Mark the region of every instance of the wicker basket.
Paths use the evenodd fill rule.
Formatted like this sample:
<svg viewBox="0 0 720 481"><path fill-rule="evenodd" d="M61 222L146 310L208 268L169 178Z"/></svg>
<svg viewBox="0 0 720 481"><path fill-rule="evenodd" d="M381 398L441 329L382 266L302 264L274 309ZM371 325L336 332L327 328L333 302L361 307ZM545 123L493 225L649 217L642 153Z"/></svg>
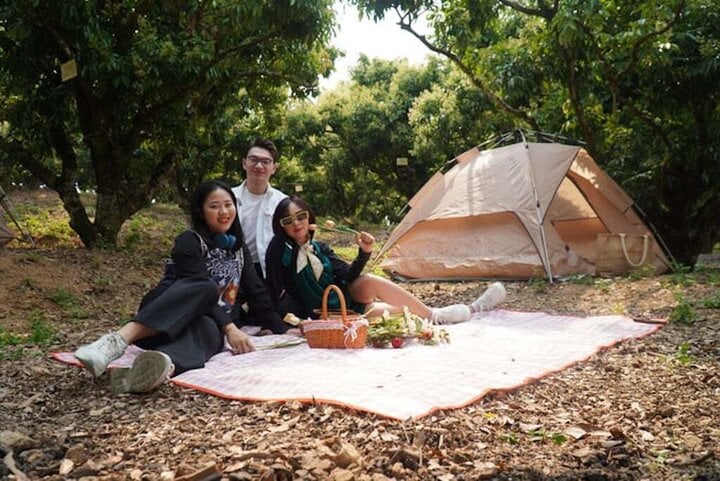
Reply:
<svg viewBox="0 0 720 481"><path fill-rule="evenodd" d="M353 312L349 314L347 310L344 296L341 290L335 285L330 285L325 290L323 295L321 316L320 320L307 320L302 323L302 329L310 348L348 349L364 348L367 341L368 322L359 314ZM335 291L340 301L340 312L328 311L327 301L331 290Z"/></svg>

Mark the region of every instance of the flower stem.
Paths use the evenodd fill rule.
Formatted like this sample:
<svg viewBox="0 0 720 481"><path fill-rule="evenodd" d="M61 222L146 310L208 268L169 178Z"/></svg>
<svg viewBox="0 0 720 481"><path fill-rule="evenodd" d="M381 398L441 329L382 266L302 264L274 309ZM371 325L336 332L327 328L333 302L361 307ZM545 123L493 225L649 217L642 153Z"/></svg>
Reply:
<svg viewBox="0 0 720 481"><path fill-rule="evenodd" d="M338 228L332 228L324 226L320 224L317 224L317 228L321 230L338 233L352 235L356 236L360 234L360 232L355 230L348 227Z"/></svg>

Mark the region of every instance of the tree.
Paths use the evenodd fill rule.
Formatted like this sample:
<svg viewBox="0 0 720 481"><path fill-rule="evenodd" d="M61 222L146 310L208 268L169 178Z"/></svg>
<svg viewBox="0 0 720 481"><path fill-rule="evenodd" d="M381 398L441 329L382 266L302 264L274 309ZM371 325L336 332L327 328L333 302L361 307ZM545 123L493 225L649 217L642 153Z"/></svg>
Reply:
<svg viewBox="0 0 720 481"><path fill-rule="evenodd" d="M338 216L348 216L376 222L395 213L422 184L445 158L435 158L420 162L413 153L414 134L409 122L409 115L417 98L441 80L447 68L439 61L433 60L420 67L409 66L406 61L372 60L362 56L352 73L351 81L321 95L315 103L304 103L290 110L287 121L288 153L298 167L299 179L318 212ZM398 157L408 159L408 167L396 165Z"/></svg>
<svg viewBox="0 0 720 481"><path fill-rule="evenodd" d="M318 74L327 74L336 53L327 47L334 18L330 0L295 0L250 2L186 0L154 2L132 0L102 1L71 0L60 2L37 0L5 0L0 7L0 109L5 122L0 130L0 159L18 163L60 194L72 226L87 247L115 243L123 222L149 203L173 169L194 180L216 167L218 144L228 137L229 111L239 116L261 109L270 109L286 99L289 92L299 98L315 92ZM77 189L94 188L97 194L94 209L82 205ZM61 80L61 70L71 70L74 64L78 69L74 78Z"/></svg>
<svg viewBox="0 0 720 481"><path fill-rule="evenodd" d="M398 13L400 27L412 33L431 50L448 57L495 106L498 112L512 115L519 126L583 138L591 152L637 201L680 262L693 265L699 253L709 251L720 238L720 187L714 180L720 173L720 65L717 53L720 43L720 4L709 0L639 1L621 0L571 1L457 0L438 2L430 0L355 0L363 13L378 19L393 9ZM413 30L413 23L422 12L428 14L435 33L430 39Z"/></svg>

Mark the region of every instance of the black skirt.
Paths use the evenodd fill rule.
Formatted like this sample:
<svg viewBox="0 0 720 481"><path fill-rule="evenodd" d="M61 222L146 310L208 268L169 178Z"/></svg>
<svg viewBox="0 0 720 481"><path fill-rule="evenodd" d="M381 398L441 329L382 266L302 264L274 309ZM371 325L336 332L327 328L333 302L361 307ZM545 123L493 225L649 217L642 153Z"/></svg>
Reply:
<svg viewBox="0 0 720 481"><path fill-rule="evenodd" d="M159 334L138 340L134 343L144 349L164 352L171 358L175 366L174 375L193 369L202 368L211 357L222 350L224 343L224 334L219 325L212 315L212 311L217 308L218 293L217 286L211 280L203 279L184 278L175 281L151 299L146 299L135 317L136 321L158 332Z"/></svg>

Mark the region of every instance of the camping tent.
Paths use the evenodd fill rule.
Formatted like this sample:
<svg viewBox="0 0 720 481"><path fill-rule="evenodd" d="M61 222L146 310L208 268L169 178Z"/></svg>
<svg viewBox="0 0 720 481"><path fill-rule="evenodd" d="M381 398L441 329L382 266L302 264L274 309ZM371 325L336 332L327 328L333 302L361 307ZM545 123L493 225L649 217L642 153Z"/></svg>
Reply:
<svg viewBox="0 0 720 481"><path fill-rule="evenodd" d="M524 141L489 150L472 149L455 158L456 164L445 173L437 172L410 200L407 214L392 232L379 255L388 254L381 265L386 271L409 278L427 279L502 278L523 278L563 276L578 274L613 274L642 265L658 273L668 269L670 265L653 234L634 211L632 200L595 162L582 147L555 143L534 143Z"/></svg>

